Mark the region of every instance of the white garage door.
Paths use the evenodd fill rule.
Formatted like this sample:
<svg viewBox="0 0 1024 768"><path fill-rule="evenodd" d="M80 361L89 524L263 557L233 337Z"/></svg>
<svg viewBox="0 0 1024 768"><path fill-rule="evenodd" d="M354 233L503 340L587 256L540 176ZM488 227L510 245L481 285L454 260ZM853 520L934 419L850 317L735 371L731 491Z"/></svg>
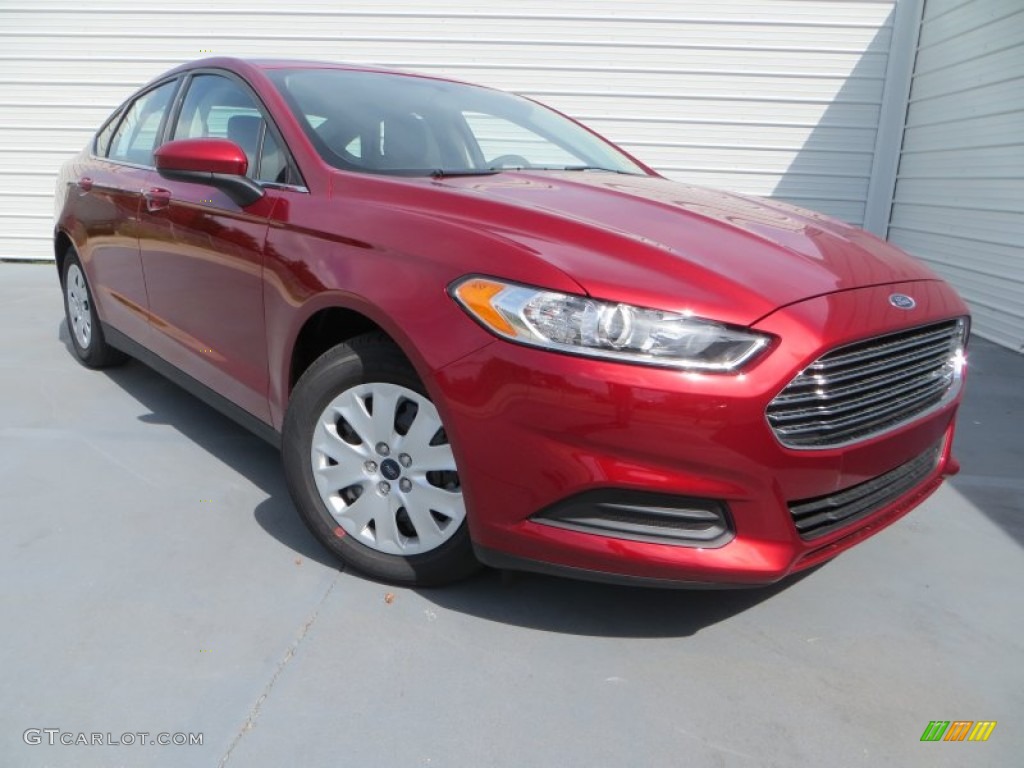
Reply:
<svg viewBox="0 0 1024 768"><path fill-rule="evenodd" d="M927 261L954 284L972 307L976 333L1018 350L1024 350L1024 3L1019 0L926 0L889 233L890 240Z"/></svg>
<svg viewBox="0 0 1024 768"><path fill-rule="evenodd" d="M469 79L533 96L580 118L671 177L755 194L772 195L862 223L890 42L892 0L704 0L682 1L520 0L434 0L315 2L184 0L158 3L94 0L88 4L59 0L6 0L0 8L0 258L51 258L52 190L60 161L82 147L105 116L139 85L175 64L206 55L278 56L366 62Z"/></svg>

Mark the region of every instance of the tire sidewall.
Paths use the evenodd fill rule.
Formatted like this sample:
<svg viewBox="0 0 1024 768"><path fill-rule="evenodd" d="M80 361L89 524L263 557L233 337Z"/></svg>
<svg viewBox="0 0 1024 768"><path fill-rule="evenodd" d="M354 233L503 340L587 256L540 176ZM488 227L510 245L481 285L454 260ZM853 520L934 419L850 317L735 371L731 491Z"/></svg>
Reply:
<svg viewBox="0 0 1024 768"><path fill-rule="evenodd" d="M91 285L81 262L73 250L69 250L66 254L62 279L62 288L66 325L75 354L82 362L88 365L93 364L98 360L97 350L102 347L102 338ZM82 347L79 342L74 330L68 298L68 288L69 274L73 266L77 267L82 275L88 297L91 328L90 342L88 347Z"/></svg>

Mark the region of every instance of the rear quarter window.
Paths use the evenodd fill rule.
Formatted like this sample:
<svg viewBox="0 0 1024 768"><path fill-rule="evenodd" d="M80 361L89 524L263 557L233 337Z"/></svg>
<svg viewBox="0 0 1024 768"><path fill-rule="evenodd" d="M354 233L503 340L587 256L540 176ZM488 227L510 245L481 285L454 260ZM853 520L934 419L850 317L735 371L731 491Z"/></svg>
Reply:
<svg viewBox="0 0 1024 768"><path fill-rule="evenodd" d="M104 157L107 156L111 139L123 113L123 106L118 108L99 132L96 136L94 144L94 153L98 156Z"/></svg>

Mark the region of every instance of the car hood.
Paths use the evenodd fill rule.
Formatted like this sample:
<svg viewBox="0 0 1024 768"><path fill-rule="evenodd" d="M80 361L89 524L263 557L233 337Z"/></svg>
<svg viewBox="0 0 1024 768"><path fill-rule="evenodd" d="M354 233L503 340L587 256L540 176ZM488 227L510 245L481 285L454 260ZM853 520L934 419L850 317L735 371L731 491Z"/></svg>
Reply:
<svg viewBox="0 0 1024 768"><path fill-rule="evenodd" d="M515 171L488 176L454 177L435 180L432 184L459 193L461 217L483 216L485 226L500 227L504 238L518 239L541 257L573 278L586 292L595 297L693 313L731 323L751 324L777 308L815 296L878 284L937 279L936 275L900 250L863 231L833 219L781 203L687 185L661 178L586 171L556 172ZM483 201L501 204L497 210ZM480 202L476 207L466 194Z"/></svg>

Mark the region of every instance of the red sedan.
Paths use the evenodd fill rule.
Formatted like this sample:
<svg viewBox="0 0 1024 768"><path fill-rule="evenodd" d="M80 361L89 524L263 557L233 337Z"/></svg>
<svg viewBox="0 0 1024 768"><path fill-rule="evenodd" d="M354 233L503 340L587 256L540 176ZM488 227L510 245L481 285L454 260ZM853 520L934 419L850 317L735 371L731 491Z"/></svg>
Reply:
<svg viewBox="0 0 1024 768"><path fill-rule="evenodd" d="M523 97L443 79L344 65L214 58L178 67L145 86L115 111L81 154L64 165L57 188L55 250L73 349L84 365L97 368L136 356L280 447L293 503L314 535L344 562L382 581L424 585L450 583L484 564L659 585L766 584L830 558L909 512L957 468L950 449L964 374L968 310L950 286L908 255L857 228L792 206L671 182L573 120Z"/></svg>

